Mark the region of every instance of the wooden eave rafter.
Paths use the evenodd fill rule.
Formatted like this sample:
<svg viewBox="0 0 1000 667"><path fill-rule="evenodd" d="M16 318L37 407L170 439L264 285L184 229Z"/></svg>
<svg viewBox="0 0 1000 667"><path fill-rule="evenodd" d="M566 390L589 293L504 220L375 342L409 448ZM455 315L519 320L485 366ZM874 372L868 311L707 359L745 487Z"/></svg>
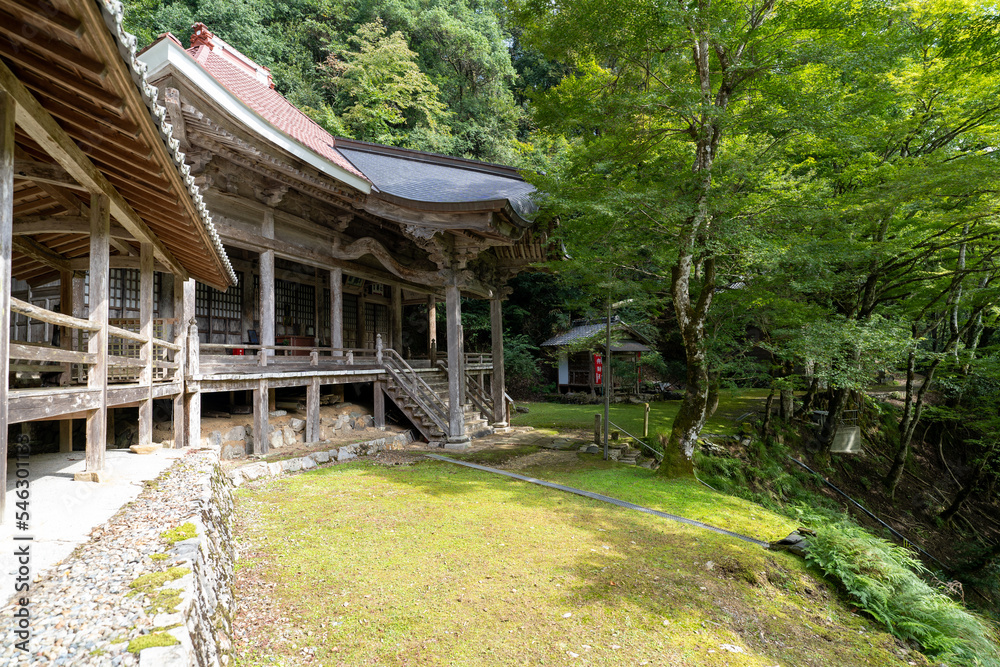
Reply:
<svg viewBox="0 0 1000 667"><path fill-rule="evenodd" d="M13 97L16 107L18 176L38 189L15 189L15 216L46 215L64 210L69 216L86 215L88 209L75 192L103 193L111 199L111 215L125 233L116 233L111 242L121 255L135 255L137 251L128 241L150 243L162 267L184 278L192 276L223 290L229 285L229 267L205 225L185 182L166 143L160 127L133 78L135 71L124 59L115 30L117 17L105 14L103 1L39 0L0 0L0 86ZM21 234L18 251L33 249L32 261L14 260L22 275L35 276L60 264L58 251L37 237L28 245L28 234Z"/></svg>

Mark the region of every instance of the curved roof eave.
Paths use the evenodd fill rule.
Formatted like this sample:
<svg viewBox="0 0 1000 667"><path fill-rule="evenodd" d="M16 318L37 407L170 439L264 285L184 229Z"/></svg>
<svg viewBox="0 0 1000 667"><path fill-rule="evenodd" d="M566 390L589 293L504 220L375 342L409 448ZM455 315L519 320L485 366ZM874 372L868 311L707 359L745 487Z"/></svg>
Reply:
<svg viewBox="0 0 1000 667"><path fill-rule="evenodd" d="M173 67L174 71L181 75L253 133L291 154L330 177L366 194L371 192L372 184L318 154L281 130L260 115L218 81L198 63L186 50L169 38L162 38L145 50L139 58L148 65L148 77L154 77L160 74L168 67Z"/></svg>

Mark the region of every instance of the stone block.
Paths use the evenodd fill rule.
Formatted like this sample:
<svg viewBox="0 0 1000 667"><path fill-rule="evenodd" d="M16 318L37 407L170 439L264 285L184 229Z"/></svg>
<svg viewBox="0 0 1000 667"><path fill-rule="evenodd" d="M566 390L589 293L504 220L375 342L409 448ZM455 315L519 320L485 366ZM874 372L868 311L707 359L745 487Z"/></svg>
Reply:
<svg viewBox="0 0 1000 667"><path fill-rule="evenodd" d="M282 470L286 472L295 472L301 470L302 466L301 459L297 458L293 458L291 459L287 459L281 462Z"/></svg>
<svg viewBox="0 0 1000 667"><path fill-rule="evenodd" d="M348 447L343 447L338 450L337 457L338 462L344 461L356 458L356 454Z"/></svg>
<svg viewBox="0 0 1000 667"><path fill-rule="evenodd" d="M142 650L139 655L139 667L188 667L191 663L191 657L186 649L181 645L152 647Z"/></svg>
<svg viewBox="0 0 1000 667"><path fill-rule="evenodd" d="M312 469L317 467L316 461L311 458L307 456L300 459L301 465L302 470L307 470Z"/></svg>
<svg viewBox="0 0 1000 667"><path fill-rule="evenodd" d="M294 432L298 433L304 430L306 426L306 421L301 419L295 418L291 418L289 422L289 426Z"/></svg>
<svg viewBox="0 0 1000 667"><path fill-rule="evenodd" d="M326 463L330 461L330 454L326 451L320 451L309 455L309 458L313 459L317 464Z"/></svg>
<svg viewBox="0 0 1000 667"><path fill-rule="evenodd" d="M161 449L162 445L159 443L152 443L148 445L132 445L129 449L134 453L142 455L147 455L152 454Z"/></svg>
<svg viewBox="0 0 1000 667"><path fill-rule="evenodd" d="M246 439L247 434L247 430L245 426L235 426L224 434L222 438L223 441L242 441Z"/></svg>
<svg viewBox="0 0 1000 667"><path fill-rule="evenodd" d="M274 429L269 436L270 448L280 448L284 446L285 442L283 431L280 429Z"/></svg>
<svg viewBox="0 0 1000 667"><path fill-rule="evenodd" d="M245 479L250 480L255 480L267 474L267 464L262 462L241 467L239 470Z"/></svg>
<svg viewBox="0 0 1000 667"><path fill-rule="evenodd" d="M269 417L273 418L282 417L287 415L287 412L284 410L275 410L269 412Z"/></svg>
<svg viewBox="0 0 1000 667"><path fill-rule="evenodd" d="M284 445L293 445L297 442L295 433L290 427L286 426L281 429L282 436L284 440Z"/></svg>
<svg viewBox="0 0 1000 667"><path fill-rule="evenodd" d="M243 440L235 441L229 440L231 441L223 441L219 457L223 460L231 460L244 458L246 455L246 445Z"/></svg>
<svg viewBox="0 0 1000 667"><path fill-rule="evenodd" d="M108 473L105 471L90 471L88 472L80 472L74 473L74 481L97 482L107 481L108 477Z"/></svg>
<svg viewBox="0 0 1000 667"><path fill-rule="evenodd" d="M202 446L220 447L222 443L222 434L218 431L212 431L202 437Z"/></svg>
<svg viewBox="0 0 1000 667"><path fill-rule="evenodd" d="M281 462L275 462L267 464L268 474L273 477L280 475L283 471Z"/></svg>

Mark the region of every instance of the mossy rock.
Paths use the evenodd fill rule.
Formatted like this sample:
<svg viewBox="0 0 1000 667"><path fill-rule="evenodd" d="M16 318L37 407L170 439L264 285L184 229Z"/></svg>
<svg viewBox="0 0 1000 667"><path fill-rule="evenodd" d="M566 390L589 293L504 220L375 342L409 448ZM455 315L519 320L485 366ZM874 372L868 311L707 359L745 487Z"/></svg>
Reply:
<svg viewBox="0 0 1000 667"><path fill-rule="evenodd" d="M171 544L196 537L196 528L193 523L188 522L174 528L166 531L161 534L161 538Z"/></svg>
<svg viewBox="0 0 1000 667"><path fill-rule="evenodd" d="M175 645L180 643L176 638L171 635L164 632L157 632L141 636L130 641L126 651L137 654L144 649L154 647L163 647Z"/></svg>

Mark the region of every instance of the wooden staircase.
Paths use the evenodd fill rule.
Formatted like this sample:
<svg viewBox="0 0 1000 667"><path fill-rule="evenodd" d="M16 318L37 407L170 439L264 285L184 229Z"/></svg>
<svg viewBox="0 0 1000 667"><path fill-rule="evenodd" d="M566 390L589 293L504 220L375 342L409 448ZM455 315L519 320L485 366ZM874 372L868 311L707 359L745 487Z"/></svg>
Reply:
<svg viewBox="0 0 1000 667"><path fill-rule="evenodd" d="M448 385L448 373L442 368L416 371L393 350L387 349L383 351L382 363L387 372L385 392L428 442L437 443L445 441L449 436ZM478 437L492 432L481 409L471 401L463 406L464 414L465 435L471 438Z"/></svg>

